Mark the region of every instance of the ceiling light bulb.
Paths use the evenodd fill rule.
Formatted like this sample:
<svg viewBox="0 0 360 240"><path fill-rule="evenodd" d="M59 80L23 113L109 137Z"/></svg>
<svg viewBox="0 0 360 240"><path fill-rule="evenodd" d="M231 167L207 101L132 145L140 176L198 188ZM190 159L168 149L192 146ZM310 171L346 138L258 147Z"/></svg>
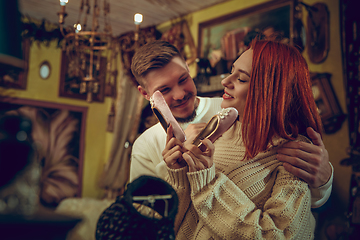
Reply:
<svg viewBox="0 0 360 240"><path fill-rule="evenodd" d="M135 24L141 24L141 23L143 20L143 15L139 13L136 13L134 16L134 20Z"/></svg>
<svg viewBox="0 0 360 240"><path fill-rule="evenodd" d="M82 27L80 23L76 23L78 24L74 24L75 32L77 33L81 31L82 29Z"/></svg>
<svg viewBox="0 0 360 240"><path fill-rule="evenodd" d="M60 0L60 4L61 6L65 6L68 2L68 0Z"/></svg>

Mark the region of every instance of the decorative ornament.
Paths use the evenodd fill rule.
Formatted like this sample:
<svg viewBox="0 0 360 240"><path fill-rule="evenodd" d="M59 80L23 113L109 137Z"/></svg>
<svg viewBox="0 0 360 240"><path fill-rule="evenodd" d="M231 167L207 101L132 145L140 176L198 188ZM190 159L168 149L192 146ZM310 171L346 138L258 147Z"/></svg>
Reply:
<svg viewBox="0 0 360 240"><path fill-rule="evenodd" d="M306 8L308 12L307 23L307 34L306 32L307 39L306 43L307 51L310 61L317 64L323 62L327 58L329 50L330 43L329 32L329 12L326 4L322 3L316 3L311 6L302 3Z"/></svg>

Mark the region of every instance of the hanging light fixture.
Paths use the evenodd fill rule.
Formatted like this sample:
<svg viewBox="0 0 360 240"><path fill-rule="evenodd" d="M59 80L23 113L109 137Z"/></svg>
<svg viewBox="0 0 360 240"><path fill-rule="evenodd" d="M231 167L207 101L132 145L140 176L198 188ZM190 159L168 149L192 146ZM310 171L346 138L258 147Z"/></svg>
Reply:
<svg viewBox="0 0 360 240"><path fill-rule="evenodd" d="M136 27L135 38L135 42L138 42L140 27L141 22L142 24L143 19L143 15L139 13L136 13L134 16L134 22Z"/></svg>
<svg viewBox="0 0 360 240"><path fill-rule="evenodd" d="M143 20L143 16L141 13L137 13L135 14L134 15L134 22L136 29L133 35L131 34L125 34L119 37L118 39L119 45L120 43L121 50L123 53L127 53L135 51L141 41L139 38L140 38L140 24L141 24ZM147 36L141 36L144 38Z"/></svg>
<svg viewBox="0 0 360 240"><path fill-rule="evenodd" d="M65 7L69 0L60 0L61 9L58 13L59 18L60 30L64 37L63 48L69 61L69 66L68 68L76 82L72 82L72 88L77 89L80 94L87 94L86 100L91 103L93 99L93 94L96 94L105 87L101 85L100 77L105 79L105 76L112 77L114 76L113 71L117 71L115 66L111 66L111 62L116 60L115 59L119 50L112 35L112 30L107 17L110 11L110 5L108 0L102 0L103 12L104 26L101 32L100 29L99 23L100 11L99 0L94 0L92 6L90 6L89 0L82 0L80 5L78 21L74 24L74 28L68 31L64 28L64 20L67 15L65 11ZM104 58L107 59L107 67L101 68L101 62ZM91 30L87 30L88 25L87 20L91 18ZM92 20L90 15L92 11ZM82 22L80 21L82 17Z"/></svg>

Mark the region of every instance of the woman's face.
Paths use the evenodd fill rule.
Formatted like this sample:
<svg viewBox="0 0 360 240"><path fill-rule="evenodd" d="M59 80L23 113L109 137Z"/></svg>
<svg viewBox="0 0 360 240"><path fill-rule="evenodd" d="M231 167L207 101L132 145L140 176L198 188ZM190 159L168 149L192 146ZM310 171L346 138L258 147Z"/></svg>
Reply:
<svg viewBox="0 0 360 240"><path fill-rule="evenodd" d="M242 118L246 101L246 99L249 87L250 75L252 67L252 62L253 50L249 49L244 52L234 63L232 67L231 74L226 78L222 80L222 85L225 87L223 96L223 100L220 107L224 108L233 107L237 109L239 114L239 120L242 121Z"/></svg>

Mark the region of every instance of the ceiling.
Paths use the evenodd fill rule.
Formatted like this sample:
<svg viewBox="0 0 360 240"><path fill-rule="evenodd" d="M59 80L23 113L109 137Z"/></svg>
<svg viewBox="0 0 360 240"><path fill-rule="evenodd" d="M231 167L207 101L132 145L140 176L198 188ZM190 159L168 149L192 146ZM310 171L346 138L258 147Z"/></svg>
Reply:
<svg viewBox="0 0 360 240"><path fill-rule="evenodd" d="M114 36L118 36L127 32L134 31L135 27L133 18L135 13L141 13L144 17L140 28L157 25L167 21L205 8L228 0L106 0L110 5L110 12L107 18L110 22ZM59 0L18 0L20 12L24 15L39 20L45 19L49 22L58 24L58 17L57 12L61 10ZM82 0L69 0L66 6L67 17L65 19L65 26L72 26L78 21L80 5ZM98 3L101 9L99 22L101 29L104 26L103 21L103 0L97 0ZM95 0L88 0L92 9ZM91 17L87 19L89 27L91 26ZM84 14L82 15L80 23L83 21ZM90 16L92 16L92 10L91 11Z"/></svg>

